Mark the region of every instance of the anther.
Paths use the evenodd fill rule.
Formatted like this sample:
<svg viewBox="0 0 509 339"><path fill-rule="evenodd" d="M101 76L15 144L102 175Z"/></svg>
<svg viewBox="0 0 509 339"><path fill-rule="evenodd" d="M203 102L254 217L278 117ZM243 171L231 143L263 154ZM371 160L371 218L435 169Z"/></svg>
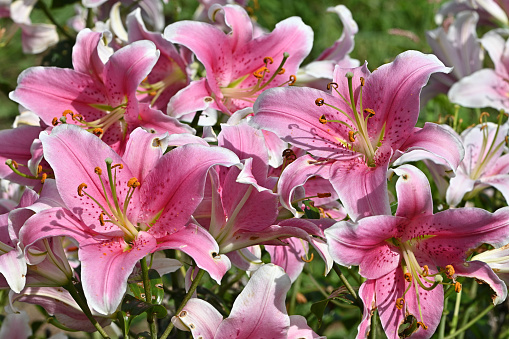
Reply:
<svg viewBox="0 0 509 339"><path fill-rule="evenodd" d="M119 169L123 169L123 164L119 163L119 164L112 165L111 168L112 169L116 168L117 166Z"/></svg>
<svg viewBox="0 0 509 339"><path fill-rule="evenodd" d="M462 286L460 282L456 282L454 286L455 290L456 294L457 293L461 292L462 288Z"/></svg>
<svg viewBox="0 0 509 339"><path fill-rule="evenodd" d="M303 256L300 257L303 261L307 263L311 262L314 258L314 254L312 252L311 255L309 259L307 259Z"/></svg>
<svg viewBox="0 0 509 339"><path fill-rule="evenodd" d="M102 129L100 128L93 128L95 129L91 132L95 135L99 137L100 136L104 133Z"/></svg>
<svg viewBox="0 0 509 339"><path fill-rule="evenodd" d="M331 90L331 88L335 88L336 89L338 88L338 84L334 82L331 82L327 84L327 90Z"/></svg>
<svg viewBox="0 0 509 339"><path fill-rule="evenodd" d="M81 183L78 187L77 192L78 190L78 195L80 196L84 196L83 188L84 189L88 187L85 183Z"/></svg>
<svg viewBox="0 0 509 339"><path fill-rule="evenodd" d="M267 72L269 72L269 70L266 66L262 67L254 72L253 71L253 76L254 76L259 79L263 78L264 74L262 73Z"/></svg>
<svg viewBox="0 0 509 339"><path fill-rule="evenodd" d="M317 197L320 198L322 198L331 197L331 193L317 193Z"/></svg>
<svg viewBox="0 0 509 339"><path fill-rule="evenodd" d="M136 188L140 186L141 185L137 178L134 177L130 179L129 180L127 184L128 187Z"/></svg>
<svg viewBox="0 0 509 339"><path fill-rule="evenodd" d="M325 104L324 99L322 98L318 98L315 100L315 104L318 106L321 106Z"/></svg>
<svg viewBox="0 0 509 339"><path fill-rule="evenodd" d="M325 115L323 115L319 117L319 121L321 124L325 124L327 123L327 119L326 119Z"/></svg>
<svg viewBox="0 0 509 339"><path fill-rule="evenodd" d="M297 80L297 77L295 75L290 75L289 80L289 81L288 85L291 86L295 84Z"/></svg>
<svg viewBox="0 0 509 339"><path fill-rule="evenodd" d="M422 322L418 321L420 322L417 322L417 325L420 326L425 330L429 329L428 328L428 326L427 326Z"/></svg>
<svg viewBox="0 0 509 339"><path fill-rule="evenodd" d="M362 87L363 86L365 85L365 81L364 77L360 77L360 81Z"/></svg>
<svg viewBox="0 0 509 339"><path fill-rule="evenodd" d="M348 133L349 137L349 141L353 143L354 142L355 142L354 132L350 130Z"/></svg>
<svg viewBox="0 0 509 339"><path fill-rule="evenodd" d="M263 61L266 64L273 64L273 58L269 56L268 56L264 58Z"/></svg>
<svg viewBox="0 0 509 339"><path fill-rule="evenodd" d="M408 272L404 274L404 277L407 282L411 282L412 278L412 275Z"/></svg>
<svg viewBox="0 0 509 339"><path fill-rule="evenodd" d="M102 169L99 167L95 167L94 172L98 175L102 175Z"/></svg>
<svg viewBox="0 0 509 339"><path fill-rule="evenodd" d="M285 73L285 69L283 68L282 67L278 73L278 75L281 75Z"/></svg>
<svg viewBox="0 0 509 339"><path fill-rule="evenodd" d="M39 175L42 171L42 165L38 165L37 171L37 175Z"/></svg>
<svg viewBox="0 0 509 339"><path fill-rule="evenodd" d="M72 111L68 109L67 109L62 113L62 117L63 115L64 117L68 115L66 114L70 114L72 116L74 115L73 111Z"/></svg>
<svg viewBox="0 0 509 339"><path fill-rule="evenodd" d="M104 212L101 212L100 216L99 214L99 221L101 226L104 226L105 225L104 218Z"/></svg>
<svg viewBox="0 0 509 339"><path fill-rule="evenodd" d="M47 177L47 174L45 173L43 173L41 177L41 184L45 184L44 183Z"/></svg>
<svg viewBox="0 0 509 339"><path fill-rule="evenodd" d="M427 265L425 265L422 267L423 271L422 276L425 277L429 275L429 269Z"/></svg>
<svg viewBox="0 0 509 339"><path fill-rule="evenodd" d="M11 162L15 169L19 169L17 168L19 167L17 162L15 160L11 160Z"/></svg>
<svg viewBox="0 0 509 339"><path fill-rule="evenodd" d="M396 307L400 310L402 310L405 302L404 298L397 298L396 303Z"/></svg>
<svg viewBox="0 0 509 339"><path fill-rule="evenodd" d="M455 272L454 267L451 265L446 265L445 270L446 275L449 279L453 279L453 276Z"/></svg>
<svg viewBox="0 0 509 339"><path fill-rule="evenodd" d="M373 109L367 108L365 109L364 110L364 114L368 114L369 119L370 118L374 116L375 116L375 111Z"/></svg>
<svg viewBox="0 0 509 339"><path fill-rule="evenodd" d="M84 119L82 115L80 114L74 114L73 116L72 114L72 119L75 121L83 121Z"/></svg>
<svg viewBox="0 0 509 339"><path fill-rule="evenodd" d="M52 120L52 124L53 126L57 126L59 122L58 118L56 117L55 116Z"/></svg>

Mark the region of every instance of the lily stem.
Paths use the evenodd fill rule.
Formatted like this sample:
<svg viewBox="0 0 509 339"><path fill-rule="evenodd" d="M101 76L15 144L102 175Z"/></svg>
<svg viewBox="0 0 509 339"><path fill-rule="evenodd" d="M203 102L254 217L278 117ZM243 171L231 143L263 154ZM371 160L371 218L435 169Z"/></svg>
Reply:
<svg viewBox="0 0 509 339"><path fill-rule="evenodd" d="M197 275L193 281L190 288L179 307L176 311L175 315L181 314L180 313L183 309L189 300L190 300L198 286L205 272L204 270L200 269L199 268ZM174 326L173 322L170 322L170 323L160 338L161 339L166 339L170 333Z"/></svg>
<svg viewBox="0 0 509 339"><path fill-rule="evenodd" d="M448 336L444 339L451 339L458 335L459 334L465 331L473 325L479 320L483 317L495 307L492 303L488 307L475 317L469 322L467 324Z"/></svg>
<svg viewBox="0 0 509 339"><path fill-rule="evenodd" d="M455 332L457 328L459 316L459 309L461 302L461 297L462 291L460 290L461 291L457 293L455 305L452 322L451 323L451 327L450 334L456 333Z"/></svg>
<svg viewBox="0 0 509 339"><path fill-rule="evenodd" d="M448 303L449 298L444 298L444 306L442 314L440 323L439 328L438 335L439 333L439 339L444 339L445 335L445 327L448 313L449 313L447 309Z"/></svg>
<svg viewBox="0 0 509 339"><path fill-rule="evenodd" d="M70 40L74 41L75 39L64 27L57 22L45 3L41 1L40 0L37 4L37 8L40 8L46 16L56 27L64 36Z"/></svg>
<svg viewBox="0 0 509 339"><path fill-rule="evenodd" d="M345 276L342 272L341 269L337 263L333 263L333 269L336 273L354 299L355 300L355 304L360 307L361 310L363 310L363 304L361 300L358 297L352 286L350 284Z"/></svg>
<svg viewBox="0 0 509 339"><path fill-rule="evenodd" d="M71 295L76 302L103 338L108 339L110 338L102 327L92 315L87 303L80 295L78 291L72 281L65 286L63 286Z"/></svg>
<svg viewBox="0 0 509 339"><path fill-rule="evenodd" d="M152 304L152 292L148 272L148 268L147 264L146 257L143 257L140 261L142 272L143 283L145 292L145 300L148 304ZM151 336L152 339L157 339L157 333L156 324L154 320L154 316L153 312L148 311L147 314L147 321L149 325Z"/></svg>

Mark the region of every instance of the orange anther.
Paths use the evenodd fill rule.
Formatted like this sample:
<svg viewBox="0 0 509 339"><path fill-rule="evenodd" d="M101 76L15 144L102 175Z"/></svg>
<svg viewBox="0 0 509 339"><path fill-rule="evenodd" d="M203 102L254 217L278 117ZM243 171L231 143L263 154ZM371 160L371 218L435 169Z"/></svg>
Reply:
<svg viewBox="0 0 509 339"><path fill-rule="evenodd" d="M285 73L285 69L283 68L281 68L278 72L279 75L281 75Z"/></svg>
<svg viewBox="0 0 509 339"><path fill-rule="evenodd" d="M397 298L396 303L396 307L400 310L402 310L403 307L405 302L404 298Z"/></svg>
<svg viewBox="0 0 509 339"><path fill-rule="evenodd" d="M53 126L57 126L59 122L58 118L56 117L55 116L52 120L52 124Z"/></svg>
<svg viewBox="0 0 509 339"><path fill-rule="evenodd" d="M462 286L460 282L456 282L454 288L455 288L455 292L457 293L461 292L462 288Z"/></svg>
<svg viewBox="0 0 509 339"><path fill-rule="evenodd" d="M253 76L254 76L259 79L263 78L265 72L269 72L268 68L264 66L254 72L253 71Z"/></svg>
<svg viewBox="0 0 509 339"><path fill-rule="evenodd" d="M429 269L427 265L424 265L422 269L423 269L423 273L422 276L425 277L429 275Z"/></svg>
<svg viewBox="0 0 509 339"><path fill-rule="evenodd" d="M85 183L81 183L78 187L77 192L78 190L78 195L80 196L84 196L83 188L84 189L86 189L88 187Z"/></svg>
<svg viewBox="0 0 509 339"><path fill-rule="evenodd" d="M354 132L350 130L348 133L349 137L349 141L351 142L355 142Z"/></svg>
<svg viewBox="0 0 509 339"><path fill-rule="evenodd" d="M141 185L137 178L134 177L130 179L129 180L127 184L128 187L136 188L140 186Z"/></svg>
<svg viewBox="0 0 509 339"><path fill-rule="evenodd" d="M360 77L360 81L362 87L363 86L365 85L365 81L364 77Z"/></svg>
<svg viewBox="0 0 509 339"><path fill-rule="evenodd" d="M455 272L454 267L451 265L446 265L445 270L446 275L449 279L453 279L453 276Z"/></svg>
<svg viewBox="0 0 509 339"><path fill-rule="evenodd" d="M325 115L323 115L319 117L319 121L321 124L325 124L327 123L327 119L326 119Z"/></svg>
<svg viewBox="0 0 509 339"><path fill-rule="evenodd" d="M404 277L407 282L411 282L412 278L412 275L408 272L404 274Z"/></svg>
<svg viewBox="0 0 509 339"><path fill-rule="evenodd" d="M309 259L304 258L304 256L299 257L303 260L303 261L308 263L312 261L314 259L314 255L312 252L311 255Z"/></svg>
<svg viewBox="0 0 509 339"><path fill-rule="evenodd" d="M41 165L38 165L37 171L37 175L38 175L42 172L42 168L43 169Z"/></svg>
<svg viewBox="0 0 509 339"><path fill-rule="evenodd" d="M123 169L123 164L119 163L119 164L112 165L111 169L112 168L113 169L117 167L120 169Z"/></svg>
<svg viewBox="0 0 509 339"><path fill-rule="evenodd" d="M322 198L331 197L331 193L317 193L317 197L320 198Z"/></svg>
<svg viewBox="0 0 509 339"><path fill-rule="evenodd" d="M13 167L16 169L18 169L18 167L19 167L17 162L15 160L11 160L12 162Z"/></svg>
<svg viewBox="0 0 509 339"><path fill-rule="evenodd" d="M42 173L41 180L41 184L45 184L44 183L47 177L47 174L46 173Z"/></svg>
<svg viewBox="0 0 509 339"><path fill-rule="evenodd" d="M335 88L336 89L338 88L338 84L334 82L331 82L327 84L327 90L331 90L331 88Z"/></svg>
<svg viewBox="0 0 509 339"><path fill-rule="evenodd" d="M94 171L97 175L101 175L102 173L102 169L99 167L95 167Z"/></svg>
<svg viewBox="0 0 509 339"><path fill-rule="evenodd" d="M365 109L364 110L364 114L368 114L369 119L370 118L374 116L375 116L375 111L373 109L367 108Z"/></svg>
<svg viewBox="0 0 509 339"><path fill-rule="evenodd" d="M321 106L325 104L324 99L322 98L318 98L315 100L315 104L318 106Z"/></svg>
<svg viewBox="0 0 509 339"><path fill-rule="evenodd" d="M100 225L103 226L105 225L104 218L104 212L101 212L101 214L99 216Z"/></svg>
<svg viewBox="0 0 509 339"><path fill-rule="evenodd" d="M64 117L68 114L70 114L72 116L74 115L73 111L66 109L68 110L64 110L64 113L63 111L62 116L64 116Z"/></svg>
<svg viewBox="0 0 509 339"><path fill-rule="evenodd" d="M100 136L104 133L102 129L100 128L94 128L92 132L95 135L99 137Z"/></svg>
<svg viewBox="0 0 509 339"><path fill-rule="evenodd" d="M266 64L273 64L273 58L269 56L268 56L264 58L263 61Z"/></svg>
<svg viewBox="0 0 509 339"><path fill-rule="evenodd" d="M290 75L289 80L289 81L288 85L291 86L295 84L297 80L297 77L295 75Z"/></svg>

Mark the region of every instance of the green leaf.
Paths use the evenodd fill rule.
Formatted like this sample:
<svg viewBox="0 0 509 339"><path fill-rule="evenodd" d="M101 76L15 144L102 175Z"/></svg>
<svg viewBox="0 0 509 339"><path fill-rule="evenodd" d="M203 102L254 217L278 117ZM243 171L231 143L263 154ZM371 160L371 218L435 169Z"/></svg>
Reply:
<svg viewBox="0 0 509 339"><path fill-rule="evenodd" d="M390 205L391 211L391 215L395 215L396 211L397 211L398 203L399 202L395 202Z"/></svg>
<svg viewBox="0 0 509 339"><path fill-rule="evenodd" d="M304 210L305 215L307 219L320 219L320 210L316 207L314 205L314 201L310 200L304 200L303 203L305 205Z"/></svg>
<svg viewBox="0 0 509 339"><path fill-rule="evenodd" d="M333 300L333 299L342 301L349 304L353 304L353 302L345 297L347 293L346 287L342 286L335 290L330 294L328 298L312 304L311 309L310 307L311 312L315 315L318 321L318 328L320 328L322 321L323 316L327 305L328 305L329 301Z"/></svg>
<svg viewBox="0 0 509 339"><path fill-rule="evenodd" d="M152 304L160 305L162 302L164 296L163 283L162 279L156 270L150 269L148 273L151 288L152 300ZM145 301L145 291L143 281L137 281L137 282L129 284L129 287L132 292L134 297L142 301Z"/></svg>
<svg viewBox="0 0 509 339"><path fill-rule="evenodd" d="M411 336L417 329L418 325L417 320L413 315L410 314L406 316L404 321L400 326L398 330L398 336L401 338L407 338Z"/></svg>
<svg viewBox="0 0 509 339"><path fill-rule="evenodd" d="M143 313L149 311L154 313L158 318L164 318L167 314L167 310L161 305L156 305L147 303L128 294L125 297L121 306L121 311L125 313L129 317L141 315Z"/></svg>

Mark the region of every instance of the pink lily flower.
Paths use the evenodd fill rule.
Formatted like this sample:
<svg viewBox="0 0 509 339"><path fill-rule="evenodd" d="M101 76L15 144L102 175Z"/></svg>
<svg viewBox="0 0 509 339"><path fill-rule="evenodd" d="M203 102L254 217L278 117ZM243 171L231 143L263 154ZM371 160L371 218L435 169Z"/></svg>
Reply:
<svg viewBox="0 0 509 339"><path fill-rule="evenodd" d="M122 158L97 137L73 125L63 125L55 127L50 135L41 134L45 156L55 173L57 187L67 208L53 208L39 213L28 220L21 232L21 238L27 248L40 239L59 235L74 238L79 245L78 255L81 262L82 281L85 295L90 306L103 314L111 314L116 310L126 290L127 279L137 262L150 253L164 249L179 249L189 255L218 282L231 265L226 256L221 256L216 242L205 229L192 224L185 226L196 207L202 199L206 175L210 167L219 164L229 166L239 163L238 157L228 150L197 145L185 145L163 155L167 145L164 136L159 136L137 129L132 133L127 145L125 154Z"/></svg>
<svg viewBox="0 0 509 339"><path fill-rule="evenodd" d="M211 24L191 21L183 21L171 24L164 30L164 37L174 43L180 44L190 49L204 66L207 74L205 78L195 81L177 93L170 101L168 107L168 114L177 118L210 107L230 115L240 109L252 106L256 98L263 90L293 82L288 80L291 75L295 75L300 64L310 51L312 45L313 33L310 27L304 24L300 18L292 17L277 24L273 32L254 38L252 23L247 13L242 7L234 5L221 6L213 5L208 13L213 18L221 9L224 13L226 24L232 29L228 35Z"/></svg>
<svg viewBox="0 0 509 339"><path fill-rule="evenodd" d="M465 157L456 172L456 176L450 179L449 186L446 193L446 201L451 206L457 206L465 196L472 197L480 191L490 186L495 188L501 192L505 199L509 202L509 154L501 155L504 151L505 143L509 130L509 124L507 123L500 125L490 123L482 124L465 130L461 135L465 150Z"/></svg>
<svg viewBox="0 0 509 339"><path fill-rule="evenodd" d="M179 53L176 47L158 33L151 32L147 30L141 16L141 11L139 8L128 15L127 19L128 35L130 43L141 40L149 40L155 43L156 47L161 54L156 64L143 82L138 90L138 95L139 101L148 103L154 108L160 110L166 109L169 101L172 96L181 89L187 86L189 82L186 72L186 68L187 64Z"/></svg>
<svg viewBox="0 0 509 339"><path fill-rule="evenodd" d="M458 14L453 23L448 28L440 27L431 31L426 32L426 38L435 55L447 66L452 67L452 71L448 74L438 73L431 75L429 82L423 89L421 95L421 106L424 106L432 98L441 93L447 94L453 84L463 78L483 68L484 53L480 41L477 36L476 28L479 17L476 12L465 11Z"/></svg>
<svg viewBox="0 0 509 339"><path fill-rule="evenodd" d="M102 138L105 142L120 151L125 145L127 135L138 126L153 128L155 124L160 132L168 131L172 133L190 133L192 129L179 123L175 120L151 108L146 104L139 104L136 95L137 88L158 60L159 53L151 41L137 41L111 54L102 42L103 34L85 29L78 34L77 41L73 49L73 62L74 70L49 67L31 67L20 74L16 90L10 93L10 98L26 107L38 115L47 126L58 124L61 116L66 116L67 123L79 125Z"/></svg>
<svg viewBox="0 0 509 339"><path fill-rule="evenodd" d="M447 17L453 16L462 11L474 11L478 13L482 23L497 26L509 26L509 21L508 17L509 9L509 1L505 0L452 0L443 4L435 17L436 24L442 24Z"/></svg>
<svg viewBox="0 0 509 339"><path fill-rule="evenodd" d="M507 46L507 42L495 29L485 34L481 40L481 43L488 53L496 69L482 69L462 79L453 85L448 93L449 99L453 102L466 107L491 107L496 109L509 111L509 98L506 96L509 91L509 65L508 61L509 49Z"/></svg>
<svg viewBox="0 0 509 339"><path fill-rule="evenodd" d="M454 285L457 290L462 286L454 279L458 276L474 277L488 283L494 292L493 303L498 304L505 300L507 293L507 287L496 275L487 264L479 261L466 261L469 252L486 242L496 247L506 244L509 239L509 208L504 208L492 213L476 208L450 209L433 215L431 190L425 175L418 169L410 165L403 165L393 171L399 176L396 186L398 206L395 216L389 215L372 216L361 219L358 223L340 222L325 231L330 253L336 262L345 266L358 265L360 274L367 279L360 288L359 293L365 305L363 318L358 329L358 338L364 338L369 331L370 318L373 310L378 309L382 325L389 339L397 339L399 326L406 320L415 319L418 325L412 338L430 338L439 324L443 307L443 284Z"/></svg>
<svg viewBox="0 0 509 339"><path fill-rule="evenodd" d="M335 68L334 83L330 83L332 94L310 88L279 88L266 91L257 100L254 107L255 115L252 121L260 127L276 133L284 140L307 151L320 159L311 161L319 172L328 171L331 182L348 214L354 220L364 216L390 213L386 184L386 177L389 164L403 152L413 149L423 149L436 157L443 158L454 170L462 159L461 146L458 140L447 131L434 124L428 123L422 128L414 128L418 116L420 90L426 83L431 73L449 71L434 55L425 55L415 51L408 51L399 55L392 63L379 67L374 73L370 73L366 65L351 69Z"/></svg>
<svg viewBox="0 0 509 339"><path fill-rule="evenodd" d="M226 338L249 338L255 336L259 338L287 338L291 339L304 338L321 338L306 325L301 316L287 316L285 304L286 295L291 285L289 278L280 267L270 264L266 264L259 268L253 275L234 303L229 317L225 319L212 305L203 300L194 298L189 301L181 312L172 318L172 321L179 330L191 331L193 338L213 339Z"/></svg>

